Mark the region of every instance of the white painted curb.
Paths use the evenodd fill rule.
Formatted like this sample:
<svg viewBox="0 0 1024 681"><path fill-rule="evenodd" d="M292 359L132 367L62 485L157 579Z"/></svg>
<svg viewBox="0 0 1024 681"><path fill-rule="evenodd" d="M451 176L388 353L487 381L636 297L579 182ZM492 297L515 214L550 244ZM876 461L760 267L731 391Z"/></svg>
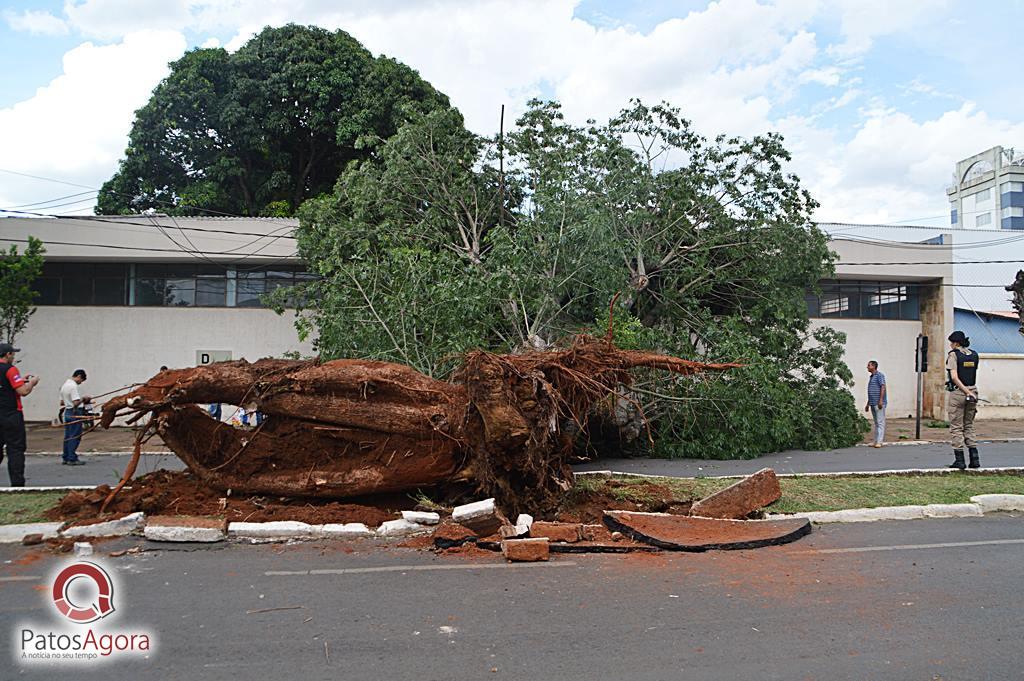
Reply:
<svg viewBox="0 0 1024 681"><path fill-rule="evenodd" d="M177 526L157 526L147 525L144 530L144 535L147 540L162 542L185 542L212 543L224 540L226 536L224 531L217 528Z"/></svg>
<svg viewBox="0 0 1024 681"><path fill-rule="evenodd" d="M868 522L887 520L906 520L928 518L981 517L984 513L1010 511L1024 511L1024 495L999 494L971 496L971 503L916 505L809 512L790 514L768 514L766 519L805 518L818 524L833 523Z"/></svg>
<svg viewBox="0 0 1024 681"><path fill-rule="evenodd" d="M144 512L134 512L119 519L83 526L75 526L67 528L60 533L62 537L93 537L122 536L130 534L139 528L144 521Z"/></svg>
<svg viewBox="0 0 1024 681"><path fill-rule="evenodd" d="M20 543L24 536L31 534L40 534L46 539L57 537L60 529L64 524L63 522L48 522L44 523L32 523L8 525L0 526L0 543Z"/></svg>

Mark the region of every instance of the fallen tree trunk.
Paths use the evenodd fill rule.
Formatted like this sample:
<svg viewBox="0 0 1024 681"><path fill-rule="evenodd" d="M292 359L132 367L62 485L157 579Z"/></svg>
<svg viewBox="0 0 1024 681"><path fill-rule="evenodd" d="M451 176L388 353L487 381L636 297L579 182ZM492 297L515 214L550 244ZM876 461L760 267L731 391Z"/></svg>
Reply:
<svg viewBox="0 0 1024 681"><path fill-rule="evenodd" d="M363 360L309 361L261 360L251 364L243 360L162 372L145 384L105 405L101 424L108 428L118 415L153 416L146 431L156 432L198 478L214 488L235 493L338 498L409 490L457 481L470 481L510 512L551 507L571 484L572 475L566 461L574 443L566 431L583 432L593 405L631 382L630 369L653 368L684 375L738 366L730 364L704 364L658 354L617 349L606 341L581 335L569 349L513 355L497 355L480 351L469 353L451 382L435 380L401 364ZM254 430L243 430L210 418L197 404L255 405L267 419Z"/></svg>

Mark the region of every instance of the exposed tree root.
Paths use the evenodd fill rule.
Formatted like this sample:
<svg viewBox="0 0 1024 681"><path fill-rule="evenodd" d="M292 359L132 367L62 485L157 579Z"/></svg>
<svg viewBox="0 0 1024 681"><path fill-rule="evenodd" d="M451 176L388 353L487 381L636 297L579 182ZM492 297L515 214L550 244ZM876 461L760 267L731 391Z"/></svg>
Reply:
<svg viewBox="0 0 1024 681"><path fill-rule="evenodd" d="M309 361L262 360L251 364L243 360L165 372L104 406L102 423L107 428L119 414L153 415L150 425L198 478L217 489L239 493L337 498L416 489L456 481L473 481L484 495L495 496L507 512L552 507L573 479L565 460L573 447L571 434L585 431L587 417L595 403L631 382L630 369L653 368L684 375L738 366L731 364L704 364L658 354L617 349L604 339L581 336L568 349L502 356L480 351L469 353L452 382L437 381L403 365L365 360ZM241 430L210 418L197 404L220 403L255 406L268 418L254 431Z"/></svg>

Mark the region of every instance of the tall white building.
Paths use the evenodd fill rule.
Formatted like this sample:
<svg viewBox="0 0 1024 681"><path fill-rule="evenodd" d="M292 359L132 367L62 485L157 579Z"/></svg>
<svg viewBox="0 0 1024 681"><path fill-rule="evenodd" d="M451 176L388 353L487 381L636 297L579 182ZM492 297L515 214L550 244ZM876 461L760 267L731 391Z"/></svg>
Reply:
<svg viewBox="0 0 1024 681"><path fill-rule="evenodd" d="M997 146L963 160L957 163L952 185L946 189L950 204L951 227L966 229L989 229L1024 230L1024 152Z"/></svg>

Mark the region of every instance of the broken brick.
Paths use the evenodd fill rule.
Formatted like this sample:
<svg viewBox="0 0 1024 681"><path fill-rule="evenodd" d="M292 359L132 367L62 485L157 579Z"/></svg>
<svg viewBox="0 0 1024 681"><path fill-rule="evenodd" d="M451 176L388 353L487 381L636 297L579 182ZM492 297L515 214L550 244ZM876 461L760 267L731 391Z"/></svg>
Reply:
<svg viewBox="0 0 1024 681"><path fill-rule="evenodd" d="M501 545L503 554L506 559L513 562L524 562L547 561L549 557L549 543L547 538L531 538L527 539L510 539L502 541Z"/></svg>
<svg viewBox="0 0 1024 681"><path fill-rule="evenodd" d="M540 521L535 521L530 528L530 538L545 538L552 542L559 542L574 543L580 541L581 525L573 523L564 523Z"/></svg>
<svg viewBox="0 0 1024 681"><path fill-rule="evenodd" d="M774 470L770 468L764 468L756 473L693 504L690 511L691 516L725 519L744 519L751 513L776 501L781 497L781 489Z"/></svg>

